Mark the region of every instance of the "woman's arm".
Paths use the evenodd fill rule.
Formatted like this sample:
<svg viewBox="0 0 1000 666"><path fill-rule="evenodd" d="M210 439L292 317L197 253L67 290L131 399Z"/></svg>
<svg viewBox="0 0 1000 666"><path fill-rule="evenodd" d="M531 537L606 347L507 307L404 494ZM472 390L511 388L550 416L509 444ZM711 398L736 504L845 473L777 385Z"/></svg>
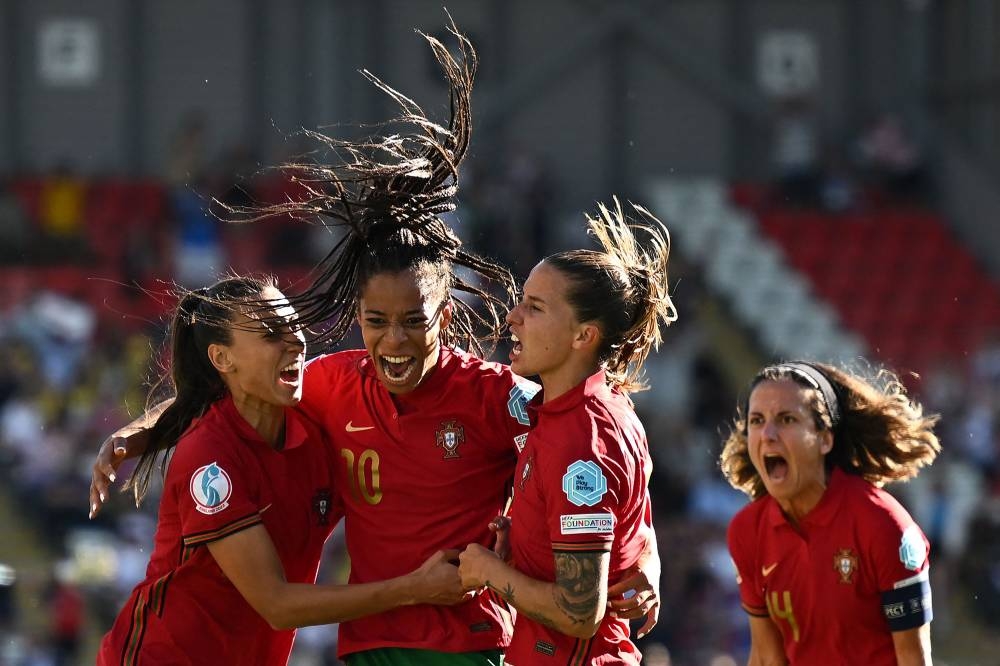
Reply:
<svg viewBox="0 0 1000 666"><path fill-rule="evenodd" d="M164 410L175 401L171 398L158 404L108 437L102 444L92 469L92 480L90 488L90 503L89 518L95 518L109 494L110 485L116 481L116 471L124 460L140 456L148 447L148 429L152 427Z"/></svg>
<svg viewBox="0 0 1000 666"><path fill-rule="evenodd" d="M650 528L650 536L647 540L647 544L631 575L608 588L608 606L614 615L630 620L645 617L646 621L636 634L636 638L643 638L657 625L660 606L660 600L658 595L661 567L655 532Z"/></svg>
<svg viewBox="0 0 1000 666"><path fill-rule="evenodd" d="M916 628L892 633L896 656L899 666L932 666L931 653L930 624L926 623Z"/></svg>
<svg viewBox="0 0 1000 666"><path fill-rule="evenodd" d="M779 630L769 617L749 616L751 635L751 650L747 666L785 666L788 662L784 652L782 636Z"/></svg>
<svg viewBox="0 0 1000 666"><path fill-rule="evenodd" d="M380 582L348 585L318 585L287 582L281 563L270 536L260 524L207 544L209 551L227 577L252 607L276 630L345 621L403 606L421 603L454 604L470 597L462 588L456 566L450 562L458 557L458 551L440 551L431 556L421 567L409 574Z"/></svg>
<svg viewBox="0 0 1000 666"><path fill-rule="evenodd" d="M556 576L555 583L544 582L530 577L509 566L494 553L478 544L471 544L461 553L459 571L464 587L473 589L485 586L492 588L521 613L566 635L586 639L594 636L604 617L607 601L607 585L610 557L609 552L554 552Z"/></svg>

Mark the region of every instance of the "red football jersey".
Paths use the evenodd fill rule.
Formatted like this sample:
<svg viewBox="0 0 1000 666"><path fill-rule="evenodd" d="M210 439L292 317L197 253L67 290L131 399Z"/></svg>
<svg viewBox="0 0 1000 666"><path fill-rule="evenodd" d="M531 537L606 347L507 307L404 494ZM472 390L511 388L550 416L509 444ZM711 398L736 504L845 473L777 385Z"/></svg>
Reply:
<svg viewBox="0 0 1000 666"><path fill-rule="evenodd" d="M782 633L785 653L791 664L826 665L866 664L872 666L897 664L891 629L916 627L931 620L930 596L927 575L929 545L923 533L903 507L892 496L862 479L835 468L819 504L800 522L798 531L787 521L775 500L768 495L744 507L732 520L728 533L730 553L736 566L742 603L748 614L770 617Z"/></svg>
<svg viewBox="0 0 1000 666"><path fill-rule="evenodd" d="M609 585L616 583L638 560L651 533L651 507L647 484L652 464L644 431L628 397L608 387L603 370L560 397L542 405L538 396L528 405L535 423L519 461L515 477L510 536L514 567L537 580L555 581L554 551L610 551ZM518 666L549 664L639 664L639 652L630 640L628 621L606 615L596 635L588 641L566 636L520 614L517 618L512 642L506 653L504 662Z"/></svg>
<svg viewBox="0 0 1000 666"><path fill-rule="evenodd" d="M318 429L293 409L286 410L285 446L280 452L271 448L238 413L230 396L215 403L204 416L191 425L175 447L165 479L154 546L144 581L136 587L110 632L103 638L97 664L111 666L195 663L286 664L295 631L275 631L256 613L221 571L205 545L261 522L269 532L290 582L314 583L323 545L341 515L333 490L333 463L329 448L320 438Z"/></svg>
<svg viewBox="0 0 1000 666"><path fill-rule="evenodd" d="M538 387L512 374L508 366L487 362L465 352L443 349L437 367L412 393L392 396L378 380L370 357L363 351L348 351L316 358L306 366L303 408L319 423L336 449L338 489L344 503L346 542L351 561L350 583L373 582L409 573L440 548L462 549L470 543L493 544L487 524L502 510L516 461L517 447L530 425L524 405ZM490 594L484 594L457 606L422 605L402 608L340 624L339 649L341 655L383 647L419 648L449 652L477 651L506 646L510 633L510 620L505 605Z"/></svg>

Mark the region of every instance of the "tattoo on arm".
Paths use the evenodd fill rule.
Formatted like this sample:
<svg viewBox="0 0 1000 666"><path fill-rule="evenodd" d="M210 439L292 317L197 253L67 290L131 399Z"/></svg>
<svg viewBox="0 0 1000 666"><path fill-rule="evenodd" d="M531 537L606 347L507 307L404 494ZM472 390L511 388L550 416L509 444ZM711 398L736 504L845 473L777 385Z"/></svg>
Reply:
<svg viewBox="0 0 1000 666"><path fill-rule="evenodd" d="M554 600L559 608L573 624L582 624L589 621L594 617L599 605L601 592L601 557L607 557L607 553L598 552L578 553L570 553L554 552L556 573L556 589L554 593Z"/></svg>
<svg viewBox="0 0 1000 666"><path fill-rule="evenodd" d="M502 590L498 588L488 580L485 581L485 585L493 589L507 602L513 604L514 600L514 591L513 587L509 582Z"/></svg>
<svg viewBox="0 0 1000 666"><path fill-rule="evenodd" d="M513 586L509 583L501 590L488 580L484 584L493 589L508 603L517 608L514 602L515 597ZM530 618L554 629L558 629L556 622L547 616L541 613L537 613L518 608L518 612Z"/></svg>

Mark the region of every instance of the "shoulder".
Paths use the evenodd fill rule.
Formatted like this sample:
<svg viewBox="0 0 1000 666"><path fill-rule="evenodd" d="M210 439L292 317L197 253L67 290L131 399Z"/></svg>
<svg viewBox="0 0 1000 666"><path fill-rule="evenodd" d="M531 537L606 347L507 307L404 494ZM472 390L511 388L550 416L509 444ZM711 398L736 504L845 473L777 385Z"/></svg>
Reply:
<svg viewBox="0 0 1000 666"><path fill-rule="evenodd" d="M332 404L326 397L334 387L341 388L345 386L360 386L360 377L359 362L368 355L364 350L350 350L316 357L307 362L305 369L302 402L303 409L316 411L313 418L320 418L320 412Z"/></svg>
<svg viewBox="0 0 1000 666"><path fill-rule="evenodd" d="M576 432L589 433L593 443L600 443L602 449L612 450L607 444L615 444L623 440L634 441L645 440L645 431L628 397L619 393L612 391L606 394L602 394L586 396L583 403L583 409L572 409L566 412L566 427Z"/></svg>
<svg viewBox="0 0 1000 666"><path fill-rule="evenodd" d="M454 373L467 377L475 377L478 382L485 382L492 387L504 387L523 386L527 388L534 387L536 392L540 387L536 384L513 373L508 365L497 362L485 360L473 354L457 349L452 349L451 354L456 364Z"/></svg>
<svg viewBox="0 0 1000 666"><path fill-rule="evenodd" d="M766 510L769 503L769 497L765 496L749 503L737 512L730 522L728 529L731 541L733 537L742 538L746 536L756 534L759 530L759 526L766 516Z"/></svg>
<svg viewBox="0 0 1000 666"><path fill-rule="evenodd" d="M727 544L730 555L739 570L742 566L740 575L747 576L752 576L752 568L748 568L749 564L755 561L755 555L759 550L761 541L768 532L765 522L767 518L768 508L771 499L767 495L749 503L734 515L727 528Z"/></svg>
<svg viewBox="0 0 1000 666"><path fill-rule="evenodd" d="M349 350L328 354L320 355L308 361L306 365L306 373L332 375L350 372L356 372L358 362L368 354L365 350Z"/></svg>
<svg viewBox="0 0 1000 666"><path fill-rule="evenodd" d="M192 424L179 440L172 454L168 470L168 480L172 476L186 481L187 477L204 467L214 464L222 464L231 468L242 456L243 442L219 409L212 407L204 415Z"/></svg>
<svg viewBox="0 0 1000 666"><path fill-rule="evenodd" d="M527 424L526 407L531 398L541 390L541 386L536 383L515 374L508 365L482 359L475 355L461 350L451 350L455 367L451 376L452 382L451 386L471 393L482 399L491 400L501 400L507 404L510 415Z"/></svg>
<svg viewBox="0 0 1000 666"><path fill-rule="evenodd" d="M895 497L885 490L874 485L859 476L844 474L844 482L845 486L844 493L846 506L851 513L860 519L873 524L880 528L895 525L905 528L914 522L911 516Z"/></svg>

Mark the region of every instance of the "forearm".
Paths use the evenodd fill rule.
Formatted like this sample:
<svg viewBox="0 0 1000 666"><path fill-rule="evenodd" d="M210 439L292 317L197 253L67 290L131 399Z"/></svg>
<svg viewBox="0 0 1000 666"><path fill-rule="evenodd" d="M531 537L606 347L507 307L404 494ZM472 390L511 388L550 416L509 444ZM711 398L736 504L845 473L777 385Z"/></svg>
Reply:
<svg viewBox="0 0 1000 666"><path fill-rule="evenodd" d="M163 411L173 403L175 399L171 398L159 403L129 423L113 433L108 440L118 438L125 441L125 458L132 458L140 456L147 448L149 443L148 434L149 429L156 423Z"/></svg>
<svg viewBox="0 0 1000 666"><path fill-rule="evenodd" d="M931 651L930 624L925 624L917 628L899 632L892 632L897 662L901 666L928 666L932 665Z"/></svg>
<svg viewBox="0 0 1000 666"><path fill-rule="evenodd" d="M261 595L257 604L251 604L275 630L342 622L416 603L413 587L408 576L402 576L373 583L345 585L315 585L282 582L274 587L273 591Z"/></svg>
<svg viewBox="0 0 1000 666"><path fill-rule="evenodd" d="M606 585L601 586L604 591L603 595L596 594L584 599L570 597L557 583L536 580L497 559L492 564L485 584L492 589L524 615L561 633L580 638L590 638L595 634L603 618L606 604Z"/></svg>

